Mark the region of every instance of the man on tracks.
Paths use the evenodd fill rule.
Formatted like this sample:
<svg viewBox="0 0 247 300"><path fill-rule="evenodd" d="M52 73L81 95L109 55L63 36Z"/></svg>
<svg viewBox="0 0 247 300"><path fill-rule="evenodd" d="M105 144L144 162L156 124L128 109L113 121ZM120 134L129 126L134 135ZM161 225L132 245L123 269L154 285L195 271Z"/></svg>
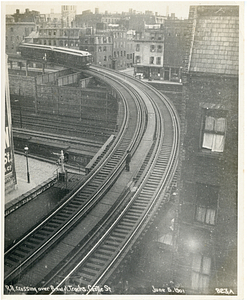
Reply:
<svg viewBox="0 0 247 300"><path fill-rule="evenodd" d="M126 162L125 169L126 167L126 171L130 171L130 166L129 166L131 159L131 157L130 150L127 150Z"/></svg>

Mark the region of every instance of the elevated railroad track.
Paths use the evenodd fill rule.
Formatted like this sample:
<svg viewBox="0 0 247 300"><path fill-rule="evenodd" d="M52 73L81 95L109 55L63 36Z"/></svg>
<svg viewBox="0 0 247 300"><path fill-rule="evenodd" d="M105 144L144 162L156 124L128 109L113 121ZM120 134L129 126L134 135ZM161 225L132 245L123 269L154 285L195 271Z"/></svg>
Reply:
<svg viewBox="0 0 247 300"><path fill-rule="evenodd" d="M94 287L104 283L141 234L157 209L167 198L177 168L179 149L179 122L176 112L168 99L155 90L133 78L106 70L92 67L88 72L112 85L121 96L124 104L124 120L114 143L108 151L106 160L95 167L73 193L69 195L67 200L43 222L5 252L5 284L16 284L29 285L31 277L33 286L46 286L51 284L55 287L52 294L69 284ZM128 182L130 177L123 173L125 156L127 149L131 150L132 156L138 163L133 170L129 186L122 186L120 182ZM83 293L91 293L93 290L88 289Z"/></svg>
<svg viewBox="0 0 247 300"><path fill-rule="evenodd" d="M134 147L134 142L138 144L140 141L144 131L145 117L145 110L141 110L139 104L134 101L126 102L126 98L133 99L127 90L126 92L121 85L115 84L124 101L124 120L115 144L109 150L107 159L99 166L89 174L86 179L68 199L65 203L54 212L44 222L34 229L9 249L5 252L5 282L9 282L13 280L24 266L30 266L42 252L47 251L48 246L50 247L61 234L67 226L75 226L76 222L87 215L90 209L96 205L102 195L107 191L124 167L124 156L128 147ZM127 110L127 104L129 107Z"/></svg>

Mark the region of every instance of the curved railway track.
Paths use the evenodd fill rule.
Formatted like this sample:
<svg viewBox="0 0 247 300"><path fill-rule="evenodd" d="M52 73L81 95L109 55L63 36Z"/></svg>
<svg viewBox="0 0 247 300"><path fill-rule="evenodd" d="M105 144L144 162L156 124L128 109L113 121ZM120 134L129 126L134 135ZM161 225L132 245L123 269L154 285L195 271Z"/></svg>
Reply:
<svg viewBox="0 0 247 300"><path fill-rule="evenodd" d="M87 294L94 293L109 292L109 286L106 284L109 277L119 264L121 260L131 248L155 212L162 202L164 195L169 189L175 173L178 160L179 146L179 124L177 114L173 107L167 99L153 89L151 94L149 87L141 85L144 92L149 91L149 98L155 107L157 119L156 124L156 138L146 158L145 171L140 170L135 183L135 192L127 194L119 205L111 218L104 224L105 232L95 232L95 238L85 244L72 256L67 261L64 265L57 269L53 276L47 281L45 281L45 286L50 284L55 287L51 294L55 293L58 290L74 294Z"/></svg>
<svg viewBox="0 0 247 300"><path fill-rule="evenodd" d="M33 282L36 286L44 286L50 285L55 286L51 293L61 290L65 291L65 287L72 286L88 287L79 291L75 289L66 292L85 294L97 291L97 285L102 286L121 260L133 245L155 212L164 200L171 187L171 183L174 177L178 160L179 148L179 121L175 110L168 99L152 88L131 77L110 71L97 68L91 68L93 74L109 82L109 78L114 76L117 81L127 86L133 96L140 100L145 98L147 109L141 104L132 105L129 94L128 103L130 116L125 118L130 122L124 122L120 132L124 132L123 136L116 145L109 150L111 154L102 166L91 171L90 175L80 188L70 196L60 209L56 211L36 229L8 250L5 255L5 284L16 282L26 285L31 274L23 275L21 269L31 266L38 257L42 257L55 243L59 244L62 238L70 232L71 236L76 234L76 225L81 224L86 215L99 203L124 168L124 159L126 150L131 149L132 154L139 151L137 147L141 143L141 138L145 139L145 134L150 130L155 133L151 148L149 147L145 159L138 169L133 179L134 189L124 189L122 193L99 222L82 238L74 238L72 248L60 259L56 259L56 264L46 272L37 271L40 273ZM150 124L156 128L149 129Z"/></svg>
<svg viewBox="0 0 247 300"><path fill-rule="evenodd" d="M116 138L116 142L109 150L107 159L101 165L94 168L86 179L75 192L74 191L64 203L36 228L35 228L6 251L4 262L5 267L4 272L6 284L13 283L25 269L29 267L52 246L59 241L65 233L68 233L71 228L75 227L77 223L87 215L114 182L124 167L124 157L127 149L134 151L140 141L144 131L146 122L145 119L145 108L140 106L141 104L128 92L118 83L112 83L124 100L124 120L119 131L119 136ZM128 97L128 103L125 101ZM136 101L131 101L133 99Z"/></svg>

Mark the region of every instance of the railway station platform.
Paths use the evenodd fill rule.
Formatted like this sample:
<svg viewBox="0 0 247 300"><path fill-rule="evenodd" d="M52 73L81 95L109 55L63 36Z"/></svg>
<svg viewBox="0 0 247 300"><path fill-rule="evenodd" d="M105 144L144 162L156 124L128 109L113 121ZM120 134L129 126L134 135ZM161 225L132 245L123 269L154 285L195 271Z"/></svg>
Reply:
<svg viewBox="0 0 247 300"><path fill-rule="evenodd" d="M28 157L28 161L30 177L30 183L27 182L27 172L26 157L23 155L15 154L15 164L17 180L17 188L5 196L5 207L7 203L9 205L14 203L17 198L26 193L30 191L38 186L43 184L46 181L56 176L58 165L54 164L43 162L39 160Z"/></svg>

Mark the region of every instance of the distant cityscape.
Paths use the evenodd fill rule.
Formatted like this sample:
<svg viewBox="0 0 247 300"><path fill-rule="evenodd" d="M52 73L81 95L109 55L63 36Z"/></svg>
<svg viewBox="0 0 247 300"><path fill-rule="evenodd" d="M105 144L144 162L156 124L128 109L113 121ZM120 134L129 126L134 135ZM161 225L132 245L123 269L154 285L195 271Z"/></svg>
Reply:
<svg viewBox="0 0 247 300"><path fill-rule="evenodd" d="M13 15L6 15L6 54L17 54L19 44L23 42L82 50L92 52L94 64L117 70L123 70L127 68L134 68L134 74L143 78L158 80L164 80L180 82L186 38L187 19L178 19L174 13L169 14L169 9L167 6L167 16L160 15L156 12L148 11L141 13L130 8L128 13L124 12L120 13L100 13L96 7L94 13L89 10L82 11L81 15L76 13L76 6L72 5L61 5L61 13L54 13L53 8L49 14L42 14L38 11L26 9L22 13L18 8Z"/></svg>

